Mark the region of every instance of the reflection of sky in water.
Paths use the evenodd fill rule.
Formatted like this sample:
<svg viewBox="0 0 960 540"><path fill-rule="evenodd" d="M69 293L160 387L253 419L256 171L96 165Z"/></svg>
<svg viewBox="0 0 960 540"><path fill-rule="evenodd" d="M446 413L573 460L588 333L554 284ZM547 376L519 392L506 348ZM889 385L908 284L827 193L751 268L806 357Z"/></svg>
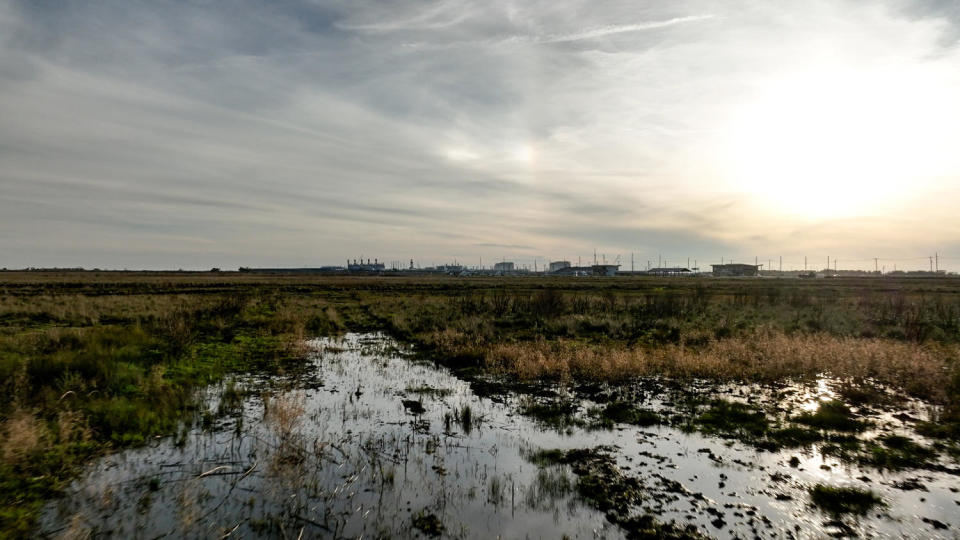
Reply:
<svg viewBox="0 0 960 540"><path fill-rule="evenodd" d="M574 495L576 478L566 467L539 469L522 456L538 448L617 447L616 459L626 474L640 478L648 488L644 509L718 537L738 535L822 537L830 518L810 509L806 490L817 482L873 489L889 503L887 518L873 515L849 523L861 533L895 536L935 536L938 532L919 518L933 518L960 528L955 476L927 471L888 473L846 465L820 454L816 447L764 453L737 443L662 426L558 433L516 413L518 397L499 403L475 396L468 385L429 363L406 359L390 340L380 336L351 334L340 340L318 340L317 371L322 386L307 384L302 393L272 393L267 419L259 389L242 401L242 412L210 432L190 429L179 448L176 436L161 439L148 446L110 455L93 464L63 500L47 505L41 528L50 534L70 527L123 537L187 536L210 537L233 531L232 536L315 537L344 536L414 536L413 519L419 512L435 514L452 537L619 537L623 534ZM701 385L701 389L740 401L783 403L813 411L820 402L837 397L827 378L812 384L775 390L754 385ZM275 418L285 405L296 410L296 395L302 395L303 415L293 415L286 432ZM893 481L918 477L928 491L919 493L892 488ZM217 409L220 389L209 391L208 408ZM415 400L426 410L418 417L407 412ZM661 397L652 397L644 406L662 408ZM251 389L261 386L252 378L241 383ZM801 460L797 469L787 465L793 455ZM475 421L463 425L465 407Z"/></svg>
<svg viewBox="0 0 960 540"><path fill-rule="evenodd" d="M837 397L836 393L828 387L829 381L826 377L819 377L813 385L805 386L800 396L801 403L800 410L807 412L812 412L816 411L822 402L829 401Z"/></svg>

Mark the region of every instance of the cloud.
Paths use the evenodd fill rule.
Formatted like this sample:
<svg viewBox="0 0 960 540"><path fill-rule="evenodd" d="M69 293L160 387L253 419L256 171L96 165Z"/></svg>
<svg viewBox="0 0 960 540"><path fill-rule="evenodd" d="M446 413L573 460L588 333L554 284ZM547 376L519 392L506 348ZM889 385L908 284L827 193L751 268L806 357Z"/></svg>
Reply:
<svg viewBox="0 0 960 540"><path fill-rule="evenodd" d="M481 248L495 248L513 250L517 250L530 251L536 249L532 246L527 245L509 244L505 244L485 242L486 243L476 243L472 245Z"/></svg>
<svg viewBox="0 0 960 540"><path fill-rule="evenodd" d="M401 15L396 19L387 14L378 14L374 16L374 22L360 23L354 23L343 21L336 23L337 27L344 30L354 30L370 32L385 32L419 30L431 30L447 28L459 24L469 17L469 7L462 2L454 1L441 1L411 16Z"/></svg>
<svg viewBox="0 0 960 540"><path fill-rule="evenodd" d="M610 25L586 29L568 34L547 35L534 40L540 43L559 43L593 39L621 33L634 32L664 28L680 24L710 19L714 15L697 15L693 16L679 17L666 20L632 24Z"/></svg>
<svg viewBox="0 0 960 540"><path fill-rule="evenodd" d="M958 52L943 45L956 22L954 3L898 0L866 3L820 0L776 5L755 0L599 4L580 0L514 2L341 0L214 3L131 0L65 4L0 0L0 250L3 266L56 265L174 267L320 265L366 254L388 260L445 260L542 254L591 255L594 247L621 254L640 249L719 259L802 245L829 251L860 251L862 242L883 243L879 224L923 207L931 225L907 227L918 250L960 243L952 208L959 204L955 190L934 191L960 179L960 168L945 158L937 181L914 182L918 194L877 209L828 245L820 240L826 219L792 215L735 181L728 150L739 118L779 83L819 70L893 69L892 81L923 81L946 95L958 88ZM954 140L952 109L919 110L937 100L921 100L913 110L898 102L887 106L942 120L938 140Z"/></svg>

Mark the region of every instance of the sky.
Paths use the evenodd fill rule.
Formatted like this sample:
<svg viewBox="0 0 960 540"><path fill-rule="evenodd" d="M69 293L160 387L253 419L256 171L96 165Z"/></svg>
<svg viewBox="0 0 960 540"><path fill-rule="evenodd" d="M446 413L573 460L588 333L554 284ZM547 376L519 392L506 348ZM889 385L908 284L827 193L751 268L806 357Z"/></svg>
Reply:
<svg viewBox="0 0 960 540"><path fill-rule="evenodd" d="M960 271L960 6L956 0L674 0L670 2L559 0L110 1L82 2L0 0L0 267L66 267L152 269L320 266L362 257L424 265L453 262L488 265L496 261L601 260L635 265L771 261L789 268L824 266L828 256L849 268L927 268L930 255L939 254L939 268Z"/></svg>

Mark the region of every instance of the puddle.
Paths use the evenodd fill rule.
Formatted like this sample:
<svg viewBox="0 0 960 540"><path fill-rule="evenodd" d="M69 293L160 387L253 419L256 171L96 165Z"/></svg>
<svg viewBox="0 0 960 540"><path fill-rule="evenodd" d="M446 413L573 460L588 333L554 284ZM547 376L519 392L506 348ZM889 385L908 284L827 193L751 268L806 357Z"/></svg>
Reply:
<svg viewBox="0 0 960 540"><path fill-rule="evenodd" d="M952 537L960 527L960 478L945 472L918 470L889 473L844 464L812 448L771 452L665 426L644 427L622 426L612 430L552 429L518 413L523 398L491 399L477 397L466 383L431 364L415 361L390 338L377 334L348 334L342 338L314 340L316 375L289 390L262 393L266 380L239 379L232 399L222 399L224 387L207 389L207 409L231 411L206 430L196 427L146 446L110 455L92 464L61 499L47 504L40 522L40 533L49 537L76 531L123 538L192 537L423 537L437 533L453 538L621 538L625 534L576 493L577 477L567 465L538 467L525 457L539 449L572 449L611 445L622 472L641 481L645 494L634 512L655 514L660 521L694 525L703 533L720 538L740 536L817 538L843 532L872 536ZM888 505L840 524L810 506L808 489L818 483L872 489ZM829 388L814 389L815 399L829 398ZM800 461L794 468L788 463L795 455Z"/></svg>

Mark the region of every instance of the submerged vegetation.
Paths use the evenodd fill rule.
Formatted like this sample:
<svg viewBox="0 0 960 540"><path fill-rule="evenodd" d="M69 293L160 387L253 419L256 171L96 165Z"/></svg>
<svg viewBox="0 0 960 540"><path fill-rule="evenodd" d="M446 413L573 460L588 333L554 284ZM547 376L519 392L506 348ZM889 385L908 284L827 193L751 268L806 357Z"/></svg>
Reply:
<svg viewBox="0 0 960 540"><path fill-rule="evenodd" d="M821 444L824 453L861 464L890 469L924 466L942 455L960 455L960 289L952 279L906 280L857 279L829 281L768 280L481 278L380 278L199 274L51 273L1 273L0 286L0 535L29 536L41 504L61 491L82 464L102 453L177 432L183 422L209 422L211 412L198 410L198 389L228 379L217 414L229 414L242 401L242 391L228 382L234 373L295 373L302 365L304 338L353 330L385 330L474 383L477 394L521 390L520 411L554 428L671 425L737 439L767 450ZM655 379L679 389L689 382L776 384L783 381L813 381L827 375L843 384L814 410L776 411L745 401L690 395L675 403L686 415L650 408L635 394L600 395L596 389L627 387L641 379ZM933 414L907 423L926 441L889 433L865 439L860 436L874 427L863 411L893 406L906 396L924 400ZM594 389L575 393L597 403L585 409L578 400L531 390L543 383ZM483 420L468 407L452 410L446 424L468 434ZM444 388L406 387L410 405L450 394ZM815 505L829 507L831 488L810 491ZM428 534L437 530L426 513L413 525ZM595 502L598 496L587 494L580 474L577 491Z"/></svg>

